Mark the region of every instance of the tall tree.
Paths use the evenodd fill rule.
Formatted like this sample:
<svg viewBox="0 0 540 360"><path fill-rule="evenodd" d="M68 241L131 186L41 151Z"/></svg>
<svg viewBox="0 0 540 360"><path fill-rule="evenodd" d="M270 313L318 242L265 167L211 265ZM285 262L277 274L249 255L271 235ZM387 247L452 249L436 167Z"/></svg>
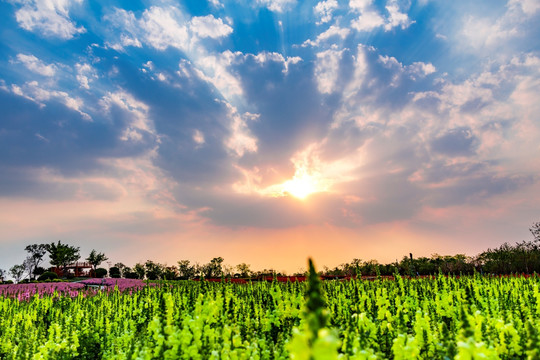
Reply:
<svg viewBox="0 0 540 360"><path fill-rule="evenodd" d="M61 268L63 273L65 272L66 268L69 264L73 263L80 259L79 247L76 247L65 244L63 244L59 241L55 244L54 242L46 245L46 249L49 254L50 260L50 264L57 267Z"/></svg>
<svg viewBox="0 0 540 360"><path fill-rule="evenodd" d="M196 266L192 265L191 265L189 260L181 260L179 261L178 262L178 267L179 277L184 280L193 279L196 275Z"/></svg>
<svg viewBox="0 0 540 360"><path fill-rule="evenodd" d="M93 269L93 273L96 274L96 270L99 265L103 262L109 259L103 254L105 253L101 253L95 252L97 251L93 249L85 260L86 260L92 265Z"/></svg>
<svg viewBox="0 0 540 360"><path fill-rule="evenodd" d="M144 279L146 272L145 265L140 263L138 263L134 265L133 271L136 275L138 279Z"/></svg>
<svg viewBox="0 0 540 360"><path fill-rule="evenodd" d="M0 269L0 282L3 282L5 277L6 277L6 271L4 269Z"/></svg>
<svg viewBox="0 0 540 360"><path fill-rule="evenodd" d="M123 277L125 276L125 273L126 269L128 272L130 269L124 264L120 262L115 264L114 263L114 267L117 267L120 271L120 276Z"/></svg>
<svg viewBox="0 0 540 360"><path fill-rule="evenodd" d="M14 266L10 268L10 275L14 278L17 283L23 278L26 268L27 267L23 264L19 265L14 265Z"/></svg>
<svg viewBox="0 0 540 360"><path fill-rule="evenodd" d="M35 271L39 266L42 261L44 256L47 252L45 244L33 244L25 247L25 249L29 254L25 262L26 267L27 265L27 270L31 278L31 279L35 279Z"/></svg>
<svg viewBox="0 0 540 360"><path fill-rule="evenodd" d="M164 272L164 265L154 262L148 259L144 265L147 279L152 280L157 280L162 279Z"/></svg>
<svg viewBox="0 0 540 360"><path fill-rule="evenodd" d="M223 269L222 265L224 260L222 257L216 257L218 258L213 258L208 264L204 265L204 272L206 276L206 278L210 278L221 277L223 274Z"/></svg>
<svg viewBox="0 0 540 360"><path fill-rule="evenodd" d="M252 272L251 273L250 265L245 263L242 263L235 266L240 276L241 277L243 278L250 277Z"/></svg>
<svg viewBox="0 0 540 360"><path fill-rule="evenodd" d="M533 223L532 227L529 229L532 234L534 238L534 241L540 241L540 222L535 222L537 223Z"/></svg>

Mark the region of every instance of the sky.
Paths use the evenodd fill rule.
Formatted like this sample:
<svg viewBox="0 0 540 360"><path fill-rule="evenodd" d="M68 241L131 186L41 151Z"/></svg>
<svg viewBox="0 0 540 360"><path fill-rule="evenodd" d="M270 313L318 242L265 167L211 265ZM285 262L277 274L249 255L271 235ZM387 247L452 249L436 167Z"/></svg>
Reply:
<svg viewBox="0 0 540 360"><path fill-rule="evenodd" d="M275 0L0 0L0 267L6 270L25 259L25 245L60 241L81 248L82 259L93 249L106 253L111 263L134 264L148 259L173 266L182 258L203 264L220 255L230 265L246 262L254 269L272 268L290 273L306 267L306 258L311 255L317 264L333 267L356 258L388 263L407 255L458 254L474 255L504 243L533 239L527 230L540 216L540 0L417 0L327 0L321 1Z"/></svg>

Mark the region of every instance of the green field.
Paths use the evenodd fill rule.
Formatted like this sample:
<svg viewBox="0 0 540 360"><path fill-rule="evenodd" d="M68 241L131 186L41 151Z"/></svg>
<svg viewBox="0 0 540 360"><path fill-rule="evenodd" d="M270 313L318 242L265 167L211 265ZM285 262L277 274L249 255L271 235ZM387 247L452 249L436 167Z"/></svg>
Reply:
<svg viewBox="0 0 540 360"><path fill-rule="evenodd" d="M132 292L100 292L92 296L82 291L75 297L59 295L32 296L29 301L20 301L9 296L0 296L0 359L289 359L540 359L540 282L538 277L446 277L441 275L433 278L362 281L358 280L321 282L313 278L303 283L256 282L245 284L187 281L167 282Z"/></svg>

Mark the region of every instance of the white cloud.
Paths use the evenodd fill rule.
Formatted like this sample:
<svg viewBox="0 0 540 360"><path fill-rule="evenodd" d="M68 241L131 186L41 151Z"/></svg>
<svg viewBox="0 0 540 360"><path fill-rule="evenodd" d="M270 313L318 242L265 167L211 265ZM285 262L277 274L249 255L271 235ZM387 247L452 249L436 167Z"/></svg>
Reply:
<svg viewBox="0 0 540 360"><path fill-rule="evenodd" d="M81 110L84 104L82 100L83 99L70 97L69 94L63 91L53 90L43 88L37 81L26 82L21 88L17 85L12 85L12 92L17 95L21 96L36 103L41 107L46 107L45 102L52 100L56 100L62 103L67 107L77 112L86 120L91 121L91 116Z"/></svg>
<svg viewBox="0 0 540 360"><path fill-rule="evenodd" d="M283 63L284 68L282 72L284 73L288 73L289 65L291 64L295 64L303 60L299 57L295 56L296 57L289 57L285 58L282 54L274 52L265 52L267 51L254 55L250 54L245 56L250 56L254 58L257 62L262 64L269 61L278 62Z"/></svg>
<svg viewBox="0 0 540 360"><path fill-rule="evenodd" d="M235 107L226 102L225 104L229 110L229 117L231 121L230 129L231 131L231 135L225 142L225 146L231 150L237 157L242 157L247 152L258 152L257 138L253 135L252 135L247 124L250 121L255 121L259 118L259 114L252 114L247 112L241 115Z"/></svg>
<svg viewBox="0 0 540 360"><path fill-rule="evenodd" d="M504 41L518 34L518 30L514 27L507 27L500 21L493 22L491 19L485 18L485 19L469 16L465 21L462 33L466 39L468 39L470 46L474 49L481 49L499 44Z"/></svg>
<svg viewBox="0 0 540 360"><path fill-rule="evenodd" d="M414 63L408 66L408 71L414 79L417 77L424 77L433 73L436 72L436 68L430 63L418 62L414 62Z"/></svg>
<svg viewBox="0 0 540 360"><path fill-rule="evenodd" d="M322 42L326 41L331 38L337 37L343 40L350 34L350 29L346 28L342 28L335 25L331 25L327 30L322 33L318 35L315 41L310 40L306 40L302 45L303 47L308 46L319 46Z"/></svg>
<svg viewBox="0 0 540 360"><path fill-rule="evenodd" d="M364 11L359 17L351 22L351 27L359 31L370 31L376 28L383 26L385 22L383 18L375 11Z"/></svg>
<svg viewBox="0 0 540 360"><path fill-rule="evenodd" d="M508 8L510 9L514 9L518 8L527 16L531 16L535 14L540 10L540 1L536 0L509 0L507 4Z"/></svg>
<svg viewBox="0 0 540 360"><path fill-rule="evenodd" d="M325 0L327 1L322 1L318 3L317 4L314 8L314 13L319 16L321 20L316 24L319 24L326 23L331 21L332 19L333 11L338 8L338 4L337 0Z"/></svg>
<svg viewBox="0 0 540 360"><path fill-rule="evenodd" d="M357 49L357 54L355 63L355 67L353 80L351 83L352 88L356 88L357 89L361 88L364 81L368 73L368 62L366 53L367 49L365 46L360 44Z"/></svg>
<svg viewBox="0 0 540 360"><path fill-rule="evenodd" d="M333 128L339 127L344 122L352 119L356 117L356 114L363 112L362 105L358 103L357 98L358 93L368 85L366 80L369 74L369 67L367 53L372 49L360 44L357 48L357 53L354 59L354 69L353 76L345 86L342 94L343 98L341 107L337 111L331 126Z"/></svg>
<svg viewBox="0 0 540 360"><path fill-rule="evenodd" d="M227 36L233 32L233 28L228 25L223 23L222 19L218 18L217 20L213 15L209 15L201 17L193 17L191 21L191 31L201 38L218 38L222 37Z"/></svg>
<svg viewBox="0 0 540 360"><path fill-rule="evenodd" d="M173 47L183 49L187 47L189 43L189 39L187 27L178 23L177 19L180 15L178 10L174 7L166 8L152 7L144 12L142 17L139 21L142 30L144 30L145 41L153 47L159 50L164 50L169 47Z"/></svg>
<svg viewBox="0 0 540 360"><path fill-rule="evenodd" d="M430 63L418 62L414 62L413 64L405 66L401 63L394 57L386 56L379 55L379 62L383 64L387 69L393 69L394 73L394 80L396 80L403 75L407 75L413 80L426 77L426 76L436 72L436 68ZM394 83L393 86L397 86L397 83Z"/></svg>
<svg viewBox="0 0 540 360"><path fill-rule="evenodd" d="M349 7L354 10L358 10L363 11L369 7L370 7L373 2L373 0L350 0L349 3Z"/></svg>
<svg viewBox="0 0 540 360"><path fill-rule="evenodd" d="M296 4L296 0L257 0L257 3L268 8L269 10L277 12L282 12L288 8Z"/></svg>
<svg viewBox="0 0 540 360"><path fill-rule="evenodd" d="M242 86L238 78L228 71L228 67L238 58L242 54L238 52L234 53L228 50L220 54L202 56L201 58L197 59L195 72L202 79L211 83L229 100L233 97L242 95L243 91Z"/></svg>
<svg viewBox="0 0 540 360"><path fill-rule="evenodd" d="M387 21L384 27L387 32L395 27L401 27L401 29L405 29L411 25L415 21L411 21L406 13L401 12L398 5L396 0L389 0L388 4L387 4L386 8L389 14Z"/></svg>
<svg viewBox="0 0 540 360"><path fill-rule="evenodd" d="M196 129L193 134L192 140L199 146L203 145L205 143L205 139L204 135L200 130Z"/></svg>
<svg viewBox="0 0 540 360"><path fill-rule="evenodd" d="M401 29L405 29L413 23L409 18L407 14L401 11L399 6L396 0L388 0L388 1L385 7L389 16L385 18L381 15L373 5L373 0L352 0L348 3L351 9L356 12L360 12L360 16L351 22L351 27L359 31L371 31L380 27L383 27L385 31L389 31L396 27L401 27Z"/></svg>
<svg viewBox="0 0 540 360"><path fill-rule="evenodd" d="M209 0L209 3L215 8L222 8L225 6L218 0Z"/></svg>
<svg viewBox="0 0 540 360"><path fill-rule="evenodd" d="M158 80L163 82L167 81L167 77L163 72L162 74L161 72L157 74L157 76Z"/></svg>
<svg viewBox="0 0 540 360"><path fill-rule="evenodd" d="M17 60L23 64L26 68L32 71L41 75L50 77L55 75L57 68L54 64L45 65L40 59L33 55L17 54Z"/></svg>
<svg viewBox="0 0 540 360"><path fill-rule="evenodd" d="M73 38L77 34L83 33L87 30L83 27L78 27L73 23L69 17L69 7L76 3L82 3L82 0L31 0L23 3L24 4L15 14L16 20L23 29L37 33L46 37L55 37L66 40Z"/></svg>
<svg viewBox="0 0 540 360"><path fill-rule="evenodd" d="M317 81L317 85L319 92L329 94L334 93L339 72L339 64L342 57L343 51L333 50L327 50L318 53L314 72L315 77Z"/></svg>
<svg viewBox="0 0 540 360"><path fill-rule="evenodd" d="M127 35L122 35L121 38L121 42L122 46L126 47L129 46L140 48L142 47L142 45L138 38L133 37L125 36Z"/></svg>
<svg viewBox="0 0 540 360"><path fill-rule="evenodd" d="M415 94L413 102L435 101L436 107L434 114L426 115L419 114L420 107L411 115L411 119L418 118L430 119L423 126L423 136L427 138L427 134L440 133L456 127L470 128L480 140L476 156L487 161L494 159L510 159L519 158L524 159L529 158L531 146L538 148L537 140L540 136L540 128L538 124L538 114L540 110L540 58L530 54L514 58L497 68L488 67L483 71L461 82L453 82L443 79L440 90L424 92Z"/></svg>
<svg viewBox="0 0 540 360"><path fill-rule="evenodd" d="M89 89L90 88L89 83L91 82L98 77L97 74L96 70L90 65L86 63L82 64L78 62L75 66L77 73L76 77L81 87L85 89Z"/></svg>
<svg viewBox="0 0 540 360"><path fill-rule="evenodd" d="M497 18L468 15L463 21L461 34L463 39L459 38L458 42L464 42L467 49L474 52L480 52L485 56L485 50L494 50L496 55L503 52L496 50L506 46L512 46L511 42L521 37L525 37L528 31L528 24L532 18L540 9L540 1L536 0L509 0L507 4L507 9L505 13Z"/></svg>
<svg viewBox="0 0 540 360"><path fill-rule="evenodd" d="M127 141L139 141L143 138L141 132L147 132L155 134L155 130L154 125L148 114L149 110L148 105L136 99L130 94L123 90L119 90L119 91L107 93L99 102L105 111L109 113L113 106L117 106L132 115L128 118L132 121L126 126L120 140Z"/></svg>
<svg viewBox="0 0 540 360"><path fill-rule="evenodd" d="M163 8L154 6L144 11L140 19L137 19L133 13L118 9L104 17L115 26L128 33L127 37L135 42L135 46L139 45L138 39L156 49L163 50L172 47L179 49L189 56L194 67L193 72L200 78L213 84L227 100L242 94L242 87L237 77L229 72L228 67L240 53L233 53L228 50L222 53L216 54L211 53L199 42L199 38L209 37L216 38L226 36L233 31L232 27L224 23L222 19L217 19L210 15L202 17L194 17L190 20L176 7L169 7ZM141 71L153 71L153 66L150 61ZM163 74L157 78L164 81Z"/></svg>

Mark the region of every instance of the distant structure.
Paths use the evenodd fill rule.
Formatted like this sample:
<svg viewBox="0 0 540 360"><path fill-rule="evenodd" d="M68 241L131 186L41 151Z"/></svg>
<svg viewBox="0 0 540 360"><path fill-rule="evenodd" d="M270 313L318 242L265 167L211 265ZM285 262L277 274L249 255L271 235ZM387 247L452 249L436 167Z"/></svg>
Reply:
<svg viewBox="0 0 540 360"><path fill-rule="evenodd" d="M76 277L83 277L90 276L90 270L92 269L92 265L90 263L86 262L76 262L72 264L70 264L65 268L65 272L73 274ZM59 267L52 267L50 270L54 272L60 277L64 276L63 269Z"/></svg>

